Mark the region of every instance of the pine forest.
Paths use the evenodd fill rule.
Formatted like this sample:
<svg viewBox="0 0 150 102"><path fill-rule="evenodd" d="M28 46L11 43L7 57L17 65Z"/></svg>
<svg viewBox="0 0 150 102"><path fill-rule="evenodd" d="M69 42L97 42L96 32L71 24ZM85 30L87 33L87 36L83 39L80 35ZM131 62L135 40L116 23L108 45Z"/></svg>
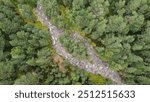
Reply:
<svg viewBox="0 0 150 102"><path fill-rule="evenodd" d="M3 85L112 85L116 84L139 85L150 85L150 0L0 0L0 84Z"/></svg>

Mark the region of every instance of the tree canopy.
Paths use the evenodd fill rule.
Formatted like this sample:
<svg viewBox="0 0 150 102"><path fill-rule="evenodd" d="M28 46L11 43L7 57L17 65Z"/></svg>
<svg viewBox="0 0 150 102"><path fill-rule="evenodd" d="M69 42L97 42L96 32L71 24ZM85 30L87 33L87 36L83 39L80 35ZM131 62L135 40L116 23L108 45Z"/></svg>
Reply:
<svg viewBox="0 0 150 102"><path fill-rule="evenodd" d="M59 28L64 30L66 33L66 35L61 36L59 40L68 52L77 57L83 59L88 59L87 53L87 49L84 45L82 41L78 42L73 41L69 38L72 33L76 32L80 34L89 41L96 51L100 59L107 63L111 69L118 72L121 76L125 84L150 84L150 0L38 0L44 9L44 13L48 16L50 21ZM0 84L70 84L107 84L110 82L99 75L95 75L82 70L71 65L67 61L60 57L60 56L56 58L57 53L55 51L52 46L52 39L48 30L45 26L41 24L35 14L35 9L37 5L37 0L0 0Z"/></svg>

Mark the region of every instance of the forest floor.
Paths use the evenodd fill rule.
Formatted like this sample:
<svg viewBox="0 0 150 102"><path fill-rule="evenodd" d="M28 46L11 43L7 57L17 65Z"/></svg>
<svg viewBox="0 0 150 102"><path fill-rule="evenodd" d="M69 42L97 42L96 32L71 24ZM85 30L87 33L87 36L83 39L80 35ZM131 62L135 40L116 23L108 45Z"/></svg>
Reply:
<svg viewBox="0 0 150 102"><path fill-rule="evenodd" d="M84 43L84 44L87 48L87 52L90 57L90 58L92 62L91 62L87 60L81 60L72 56L71 54L66 51L66 50L59 41L59 37L64 34L62 30L60 30L55 26L50 23L49 18L45 15L41 5L38 5L36 9L36 13L38 18L42 24L48 27L50 34L52 38L53 47L59 55L63 56L68 62L74 66L76 66L87 71L95 74L99 74L104 77L110 79L116 84L123 84L121 80L121 78L117 72L113 72L115 71L109 69L107 65L103 63L99 57L97 55L93 47L93 46L90 45L87 40L80 35L81 34L76 33L71 35L72 39L76 41L79 39L82 39Z"/></svg>

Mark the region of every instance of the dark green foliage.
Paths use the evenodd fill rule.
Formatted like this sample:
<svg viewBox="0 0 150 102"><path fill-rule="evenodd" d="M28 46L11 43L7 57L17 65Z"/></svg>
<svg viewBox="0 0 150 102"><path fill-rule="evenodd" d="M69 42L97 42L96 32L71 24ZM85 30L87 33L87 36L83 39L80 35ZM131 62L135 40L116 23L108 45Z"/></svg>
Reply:
<svg viewBox="0 0 150 102"><path fill-rule="evenodd" d="M13 61L12 62L10 52L12 47L9 42L10 39L9 36L14 33L18 30L20 29L20 24L24 24L23 23L19 16L15 14L15 9L12 7L16 7L8 0L7 0L4 2L1 0L0 3L0 10L1 14L0 21L0 84L13 84L13 82L16 77L15 71L16 71Z"/></svg>
<svg viewBox="0 0 150 102"><path fill-rule="evenodd" d="M42 4L46 15L50 18L53 18L53 21L52 22L54 23L58 21L60 19L59 16L60 11L57 9L59 9L58 0L51 0L53 1L49 0L40 0L40 2L38 3ZM57 17L56 18L56 16L57 16Z"/></svg>
<svg viewBox="0 0 150 102"><path fill-rule="evenodd" d="M86 75L85 72L82 71L78 69L74 68L68 69L70 67L66 66L64 67L66 68L64 72L60 72L58 68L55 67L55 68L51 70L51 71L47 76L47 78L44 83L46 84L59 85L67 85L74 84L72 85L79 84L85 84L85 85L90 83L90 81Z"/></svg>
<svg viewBox="0 0 150 102"><path fill-rule="evenodd" d="M36 85L38 82L38 75L37 77L36 73L28 73L25 75L21 75L19 79L18 77L17 81L16 79L14 84L17 85Z"/></svg>
<svg viewBox="0 0 150 102"><path fill-rule="evenodd" d="M96 44L95 48L100 58L108 63L111 69L119 72L123 79L124 83L129 84L150 84L150 16L150 0L39 0L44 9L45 14L51 19L52 23L56 25L60 28L64 28L67 33L71 33L75 31L82 34L92 42ZM72 68L71 65L66 64L64 72L60 71L59 66L52 62L52 56L55 52L53 51L49 33L37 20L34 14L34 6L35 8L38 0L0 0L0 84L104 84L109 83L104 79L99 76L92 75L85 72L76 68ZM61 36L60 41L67 50L75 56L82 59L88 58L87 53L87 49L84 45L82 41L77 42L70 39L69 36Z"/></svg>
<svg viewBox="0 0 150 102"><path fill-rule="evenodd" d="M59 15L54 18L59 20L54 23L60 25L57 22L61 22L61 25L68 25L66 26L61 26L62 28L70 30L74 30L82 34L83 34L96 44L96 49L100 57L101 58L108 63L111 69L118 71L123 78L124 82L128 84L150 84L149 82L150 76L149 72L150 68L150 23L150 0L72 0L72 4L66 0L62 1L63 2L58 2L56 11L62 13L57 14ZM60 42L63 44L68 41L66 36L64 41ZM53 16L48 14L53 21ZM68 11L69 7L69 13L62 14ZM62 10L60 5L64 5ZM46 6L46 10L51 9ZM68 46L71 50L73 46ZM67 21L71 21L73 23L65 22ZM45 2L48 0L40 0ZM60 18L66 18L64 19L58 19Z"/></svg>
<svg viewBox="0 0 150 102"><path fill-rule="evenodd" d="M69 67L72 65L65 65L65 70L64 72L60 71L60 70L56 63L55 65L52 61L52 55L54 52L52 49L51 44L50 35L46 28L40 24L34 16L33 13L33 9L36 0L1 0L0 3L0 84L14 84L18 85L23 84L21 85L28 84L26 85L45 84L87 84L91 83L92 84L93 83L89 81L88 77L85 72L80 70L76 68L71 69L73 68ZM80 48L83 46L76 45L80 47ZM82 48L81 51L79 52L82 52Z"/></svg>
<svg viewBox="0 0 150 102"><path fill-rule="evenodd" d="M17 3L22 4L26 4L31 6L34 7L36 6L37 0L11 0L14 1Z"/></svg>
<svg viewBox="0 0 150 102"><path fill-rule="evenodd" d="M75 57L82 59L87 59L88 57L87 52L87 48L82 41L81 42L79 38L78 40L79 42L74 41L71 37L70 39L70 36L66 34L66 35L61 36L60 39L61 44L66 48L69 53L70 53Z"/></svg>
<svg viewBox="0 0 150 102"><path fill-rule="evenodd" d="M33 8L30 6L26 4L19 4L18 7L19 12L21 15L25 20L34 21L33 12Z"/></svg>
<svg viewBox="0 0 150 102"><path fill-rule="evenodd" d="M0 84L13 84L13 82L15 78L15 69L12 62L8 61L4 62L0 62Z"/></svg>
<svg viewBox="0 0 150 102"><path fill-rule="evenodd" d="M40 66L43 59L43 64L47 64L49 63L49 59L47 59L50 55L50 50L48 46L49 46L49 38L48 33L47 31L43 31L38 29L31 25L27 25L29 24L22 26L22 31L17 32L17 33L10 36L11 42L10 40L10 44L14 47L11 50L11 55L14 60L17 60L17 62L23 64L21 65L26 65L27 68ZM20 65L19 63L18 68ZM41 54L44 53L46 54ZM27 69L30 70L32 69ZM27 70L26 68L25 70Z"/></svg>

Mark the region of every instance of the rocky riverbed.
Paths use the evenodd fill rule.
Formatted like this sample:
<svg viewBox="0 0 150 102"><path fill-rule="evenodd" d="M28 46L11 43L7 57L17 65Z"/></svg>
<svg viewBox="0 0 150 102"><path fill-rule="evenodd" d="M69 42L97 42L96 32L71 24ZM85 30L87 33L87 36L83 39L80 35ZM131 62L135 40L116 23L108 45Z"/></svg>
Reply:
<svg viewBox="0 0 150 102"><path fill-rule="evenodd" d="M50 21L49 22L49 18L45 15L41 5L39 4L38 4L36 9L36 13L38 18L42 24L48 27L50 34L51 38L52 36L53 47L56 51L56 52L67 60L68 60L68 62L74 66L76 66L87 71L95 74L99 74L104 77L110 79L116 84L123 84L121 80L121 78L118 73L113 71L109 69L107 65L103 63L99 57L97 55L93 47L93 46L90 45L86 39L79 34L77 33L71 35L71 36L73 40L82 39L84 43L84 44L87 48L87 52L90 57L90 58L92 62L85 60L81 60L77 58L72 56L71 54L66 51L66 50L59 41L59 37L64 34L62 30L58 29L56 26L52 25Z"/></svg>

